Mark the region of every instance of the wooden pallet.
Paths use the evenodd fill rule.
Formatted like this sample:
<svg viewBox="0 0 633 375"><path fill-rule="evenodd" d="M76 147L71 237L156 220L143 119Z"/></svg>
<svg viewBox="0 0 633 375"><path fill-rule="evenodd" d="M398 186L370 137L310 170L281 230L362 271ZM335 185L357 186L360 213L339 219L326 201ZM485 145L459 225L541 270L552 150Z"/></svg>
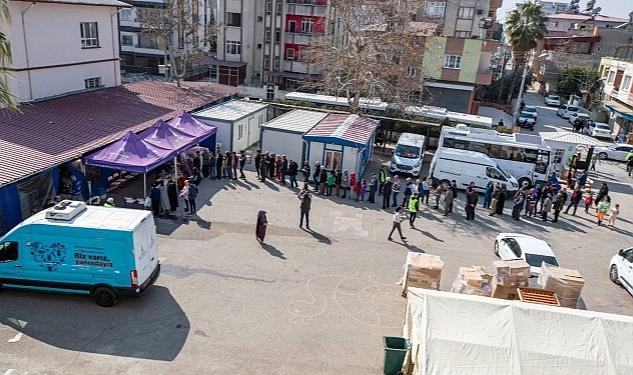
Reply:
<svg viewBox="0 0 633 375"><path fill-rule="evenodd" d="M520 287L516 289L518 290L519 299L524 302L534 303L547 305L554 306L560 306L559 300L555 293L547 290L531 288Z"/></svg>

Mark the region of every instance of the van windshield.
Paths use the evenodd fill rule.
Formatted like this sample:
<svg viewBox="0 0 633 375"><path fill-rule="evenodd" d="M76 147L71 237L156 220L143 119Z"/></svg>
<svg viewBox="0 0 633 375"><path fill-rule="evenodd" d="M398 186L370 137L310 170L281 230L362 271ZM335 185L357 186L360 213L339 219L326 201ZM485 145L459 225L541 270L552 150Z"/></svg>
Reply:
<svg viewBox="0 0 633 375"><path fill-rule="evenodd" d="M415 146L403 145L397 145L395 152L396 155L403 158L415 159L419 157L420 152L420 148Z"/></svg>

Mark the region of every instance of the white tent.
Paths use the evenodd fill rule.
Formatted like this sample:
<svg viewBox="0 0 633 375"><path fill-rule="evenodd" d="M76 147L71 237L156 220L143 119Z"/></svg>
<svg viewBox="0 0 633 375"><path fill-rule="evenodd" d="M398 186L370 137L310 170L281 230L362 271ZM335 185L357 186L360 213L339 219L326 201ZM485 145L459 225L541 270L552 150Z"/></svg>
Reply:
<svg viewBox="0 0 633 375"><path fill-rule="evenodd" d="M583 151L591 146L605 146L606 143L583 134L566 131L560 131L556 132L540 132L539 134L545 143L551 148L553 157L552 161L555 165L555 169L558 173L565 164L566 164L570 157L580 151Z"/></svg>
<svg viewBox="0 0 633 375"><path fill-rule="evenodd" d="M536 375L596 375L633 374L633 317L541 305L484 297L414 288L408 291L408 302L404 335L410 340L412 360L415 364L414 375L446 374L493 375L497 374Z"/></svg>

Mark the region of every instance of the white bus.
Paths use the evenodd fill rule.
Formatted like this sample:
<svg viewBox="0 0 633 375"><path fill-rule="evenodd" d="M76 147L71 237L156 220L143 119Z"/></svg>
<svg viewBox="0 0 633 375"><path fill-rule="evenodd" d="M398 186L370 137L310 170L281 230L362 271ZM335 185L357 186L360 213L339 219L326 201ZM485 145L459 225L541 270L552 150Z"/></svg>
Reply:
<svg viewBox="0 0 633 375"><path fill-rule="evenodd" d="M551 148L545 144L540 136L525 134L502 134L493 130L472 128L461 124L456 127L443 127L439 141L439 147L449 148L473 151L482 153L494 160L506 171L516 178L520 187L529 187L540 181L546 181L550 171L550 164Z"/></svg>

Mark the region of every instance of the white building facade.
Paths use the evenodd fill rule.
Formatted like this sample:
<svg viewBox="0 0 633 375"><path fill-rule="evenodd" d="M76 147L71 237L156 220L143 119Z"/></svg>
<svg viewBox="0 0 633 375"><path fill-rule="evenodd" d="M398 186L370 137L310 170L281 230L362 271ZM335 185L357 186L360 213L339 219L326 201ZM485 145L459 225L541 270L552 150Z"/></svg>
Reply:
<svg viewBox="0 0 633 375"><path fill-rule="evenodd" d="M125 3L115 0L59 0L54 2L37 2L9 1L9 8L12 22L8 25L0 25L0 29L6 34L11 44L13 63L7 67L10 75L7 79L7 85L18 103L43 99L65 94L102 87L113 87L121 84L120 71L117 15L119 9L129 7Z"/></svg>

